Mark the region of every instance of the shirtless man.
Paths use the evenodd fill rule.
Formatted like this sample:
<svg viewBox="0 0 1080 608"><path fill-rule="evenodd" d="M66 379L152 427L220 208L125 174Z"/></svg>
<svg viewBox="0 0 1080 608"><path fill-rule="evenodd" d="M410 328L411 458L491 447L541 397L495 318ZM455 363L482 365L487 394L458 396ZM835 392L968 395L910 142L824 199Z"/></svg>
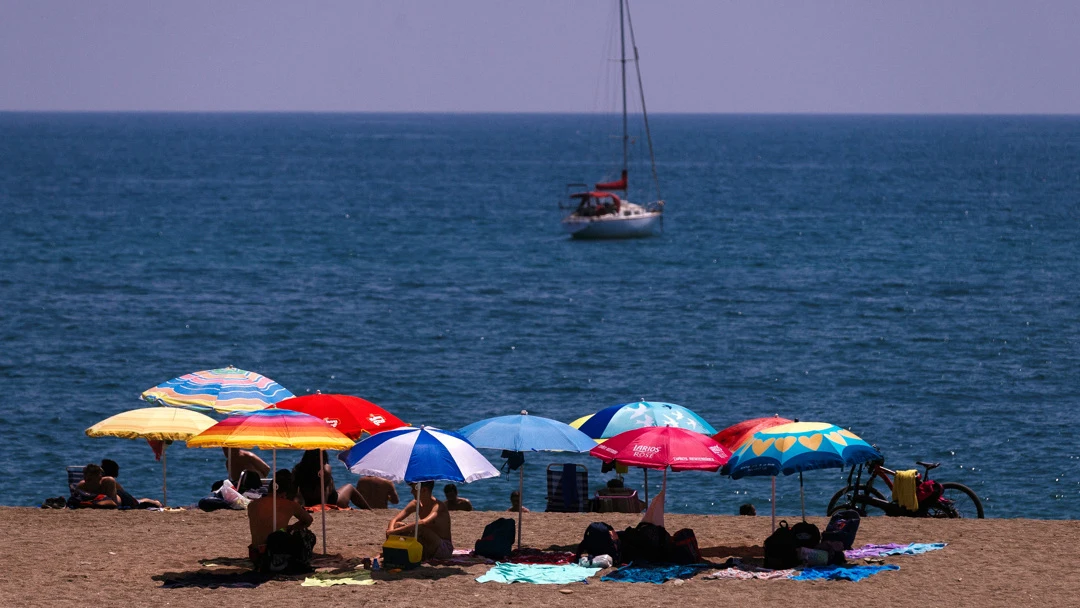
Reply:
<svg viewBox="0 0 1080 608"><path fill-rule="evenodd" d="M472 511L473 507L470 501L467 499L459 497L456 485L452 484L448 484L443 487L446 498L445 504L450 511Z"/></svg>
<svg viewBox="0 0 1080 608"><path fill-rule="evenodd" d="M356 484L356 488L371 509L384 509L388 508L388 504L399 504L399 498L393 483L387 480L371 476L362 476Z"/></svg>
<svg viewBox="0 0 1080 608"><path fill-rule="evenodd" d="M113 477L105 477L100 466L92 462L84 467L84 478L75 486L74 490L86 499L80 502L81 506L93 508L114 509L121 505L121 500L117 494L117 485Z"/></svg>
<svg viewBox="0 0 1080 608"><path fill-rule="evenodd" d="M285 468L276 472L274 481L278 488L276 498L272 493L253 501L248 506L247 511L251 541L249 548L249 556L257 570L266 570L268 558L272 558L275 547L268 547L268 538L282 529L289 537L278 550L303 561L304 553L309 561L310 551L315 542L314 536L307 528L313 523L313 518L296 500L296 488L292 480L292 473ZM297 521L289 523L293 517ZM277 528L275 530L275 511Z"/></svg>
<svg viewBox="0 0 1080 608"><path fill-rule="evenodd" d="M412 501L388 523L387 535L409 536L413 534L415 523L415 514L419 504L419 532L418 539L423 548L422 559L450 559L454 553L451 535L451 522L449 510L444 503L433 497L434 481L426 481L419 484L417 499Z"/></svg>
<svg viewBox="0 0 1080 608"><path fill-rule="evenodd" d="M243 471L250 469L258 472L261 478L269 476L270 470L270 466L257 455L249 451L235 448L222 448L226 458L226 465L229 478L235 486L239 485L240 477Z"/></svg>
<svg viewBox="0 0 1080 608"><path fill-rule="evenodd" d="M521 505L520 500L520 496L519 491L515 490L511 492L510 497L511 507L506 511L511 512L519 512L519 511L523 513L530 512L528 508Z"/></svg>

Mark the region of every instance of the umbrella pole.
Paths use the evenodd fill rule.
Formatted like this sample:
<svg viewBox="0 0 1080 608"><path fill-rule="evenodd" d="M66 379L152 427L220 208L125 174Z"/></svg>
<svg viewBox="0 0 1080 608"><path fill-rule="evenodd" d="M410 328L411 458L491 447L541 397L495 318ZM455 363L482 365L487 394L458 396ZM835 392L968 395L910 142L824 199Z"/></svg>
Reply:
<svg viewBox="0 0 1080 608"><path fill-rule="evenodd" d="M324 450L320 450L320 465L319 474L321 493L321 515L322 535L323 555L327 555L326 538L326 513L324 472L325 464L324 460L325 452Z"/></svg>
<svg viewBox="0 0 1080 608"><path fill-rule="evenodd" d="M648 469L644 467L644 500L647 505L649 502L649 498L648 475Z"/></svg>
<svg viewBox="0 0 1080 608"><path fill-rule="evenodd" d="M518 523L517 534L517 547L519 551L521 550L522 540L522 521L523 501L522 492L523 494L523 473L524 465L523 463L519 470L519 488L518 492L519 498Z"/></svg>
<svg viewBox="0 0 1080 608"><path fill-rule="evenodd" d="M273 465L272 490L273 517L272 515L273 530L277 531L277 508L276 497L277 499L276 491L277 487L276 482L276 449L272 450L273 455L272 460Z"/></svg>
<svg viewBox="0 0 1080 608"><path fill-rule="evenodd" d="M803 475L800 470L800 499L802 514L802 518L804 522L806 521L805 514L805 500L803 484Z"/></svg>
<svg viewBox="0 0 1080 608"><path fill-rule="evenodd" d="M771 490L772 494L771 496L772 514L772 526L771 530L775 532L776 526L776 477L772 475L771 482Z"/></svg>
<svg viewBox="0 0 1080 608"><path fill-rule="evenodd" d="M163 497L162 506L167 507L167 485L166 481L167 463L167 445L164 441L162 444L162 459L163 467L162 471L163 479Z"/></svg>

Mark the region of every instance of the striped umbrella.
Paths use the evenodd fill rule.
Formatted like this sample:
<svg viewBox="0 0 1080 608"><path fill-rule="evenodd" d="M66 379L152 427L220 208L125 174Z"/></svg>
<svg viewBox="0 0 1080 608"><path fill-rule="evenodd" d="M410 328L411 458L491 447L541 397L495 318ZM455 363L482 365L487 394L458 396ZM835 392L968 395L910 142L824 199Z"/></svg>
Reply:
<svg viewBox="0 0 1080 608"><path fill-rule="evenodd" d="M276 449L321 450L332 449L343 450L352 446L354 441L330 426L322 419L299 412L283 409L269 408L256 411L234 414L187 441L188 447L214 448L219 447L251 449L269 449L273 451L273 469L276 476ZM325 554L325 509L323 509L323 538ZM276 500L276 482L271 486ZM276 508L273 523L276 530Z"/></svg>
<svg viewBox="0 0 1080 608"><path fill-rule="evenodd" d="M468 483L482 479L499 476L499 472L466 438L455 432L442 430L432 427L406 427L381 432L371 436L358 443L346 452L339 453L338 457L354 474L375 476L397 482L404 481L410 483L441 480ZM415 534L418 538L419 508L418 504Z"/></svg>
<svg viewBox="0 0 1080 608"><path fill-rule="evenodd" d="M141 398L151 403L221 413L261 410L294 395L273 380L259 374L229 366L230 367L196 372L175 378L143 392Z"/></svg>
<svg viewBox="0 0 1080 608"><path fill-rule="evenodd" d="M167 445L173 441L185 441L216 424L214 419L198 412L173 408L151 407L122 412L97 423L84 431L89 437L115 437L164 442L161 452L162 460L163 506L167 506L167 484L166 480L167 466Z"/></svg>
<svg viewBox="0 0 1080 608"><path fill-rule="evenodd" d="M725 447L729 452L734 453L747 442L751 441L756 432L773 427L794 422L795 421L776 416L755 418L742 421L726 428L714 435L713 439ZM772 527L775 528L776 477L771 476ZM722 475L727 473L727 465L721 471Z"/></svg>

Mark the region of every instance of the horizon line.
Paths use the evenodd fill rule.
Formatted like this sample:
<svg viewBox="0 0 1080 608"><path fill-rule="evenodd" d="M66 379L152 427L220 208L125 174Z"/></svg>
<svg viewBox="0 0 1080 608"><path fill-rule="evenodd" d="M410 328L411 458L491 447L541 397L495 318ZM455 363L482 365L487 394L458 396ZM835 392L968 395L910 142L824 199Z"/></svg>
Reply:
<svg viewBox="0 0 1080 608"><path fill-rule="evenodd" d="M380 110L171 110L149 109L85 110L63 109L30 110L26 109L0 109L0 114L111 114L228 115L389 115L415 116L419 115L498 116L595 116L618 115L619 112L524 111L484 110L453 111L449 110L388 111ZM869 111L841 112L794 111L786 112L755 112L751 111L709 112L677 112L654 112L652 116L809 116L832 117L853 116L876 117L1080 117L1080 111L1074 112L873 112Z"/></svg>

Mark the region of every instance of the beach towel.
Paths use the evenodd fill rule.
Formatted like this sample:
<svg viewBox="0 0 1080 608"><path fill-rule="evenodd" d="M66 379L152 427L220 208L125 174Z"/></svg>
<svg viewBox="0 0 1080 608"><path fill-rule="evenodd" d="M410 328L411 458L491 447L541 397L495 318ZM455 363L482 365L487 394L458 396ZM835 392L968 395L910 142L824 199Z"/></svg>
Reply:
<svg viewBox="0 0 1080 608"><path fill-rule="evenodd" d="M274 578L267 574L253 572L235 573L228 573L204 572L184 573L154 576L152 580L161 580L161 589L194 588L216 589L221 588L254 588Z"/></svg>
<svg viewBox="0 0 1080 608"><path fill-rule="evenodd" d="M787 579L794 575L797 571L793 569L774 570L761 568L757 570L746 570L735 567L731 567L725 569L717 570L703 576L703 578L712 579L723 579L746 580L755 579L764 580Z"/></svg>
<svg viewBox="0 0 1080 608"><path fill-rule="evenodd" d="M556 551L544 551L528 548L513 551L506 561L510 563L521 564L536 564L561 565L575 563L577 557L574 552Z"/></svg>
<svg viewBox="0 0 1080 608"><path fill-rule="evenodd" d="M886 565L833 566L807 568L803 569L789 579L803 581L810 580L844 580L856 582L883 571L899 570L899 566L888 564Z"/></svg>
<svg viewBox="0 0 1080 608"><path fill-rule="evenodd" d="M892 543L883 545L868 544L856 549L845 551L845 557L849 560L854 560L871 557L878 557L894 555L916 555L936 550L940 550L947 546L947 543L920 543L900 544Z"/></svg>
<svg viewBox="0 0 1080 608"><path fill-rule="evenodd" d="M310 513L316 513L321 511L325 509L327 511L339 511L352 510L352 507L339 507L338 505L326 504L327 505L320 504L310 506L304 506L305 510Z"/></svg>
<svg viewBox="0 0 1080 608"><path fill-rule="evenodd" d="M508 583L520 582L538 584L565 584L584 581L588 578L595 575L601 568L582 567L575 564L561 565L545 565L523 564L498 563L486 573L475 580L483 584L487 582Z"/></svg>
<svg viewBox="0 0 1080 608"><path fill-rule="evenodd" d="M318 572L304 579L300 586L311 587L326 587L338 585L372 585L376 583L371 576L371 572L367 570L356 570L340 573Z"/></svg>
<svg viewBox="0 0 1080 608"><path fill-rule="evenodd" d="M919 505L916 493L917 481L917 470L906 470L904 471L897 471L894 478L893 495L893 500L901 507L913 511L918 511Z"/></svg>
<svg viewBox="0 0 1080 608"><path fill-rule="evenodd" d="M632 563L603 576L600 581L608 581L638 583L648 583L661 584L668 580L679 578L684 579L691 578L701 570L712 567L710 564L670 565L648 565L644 564L636 565Z"/></svg>

